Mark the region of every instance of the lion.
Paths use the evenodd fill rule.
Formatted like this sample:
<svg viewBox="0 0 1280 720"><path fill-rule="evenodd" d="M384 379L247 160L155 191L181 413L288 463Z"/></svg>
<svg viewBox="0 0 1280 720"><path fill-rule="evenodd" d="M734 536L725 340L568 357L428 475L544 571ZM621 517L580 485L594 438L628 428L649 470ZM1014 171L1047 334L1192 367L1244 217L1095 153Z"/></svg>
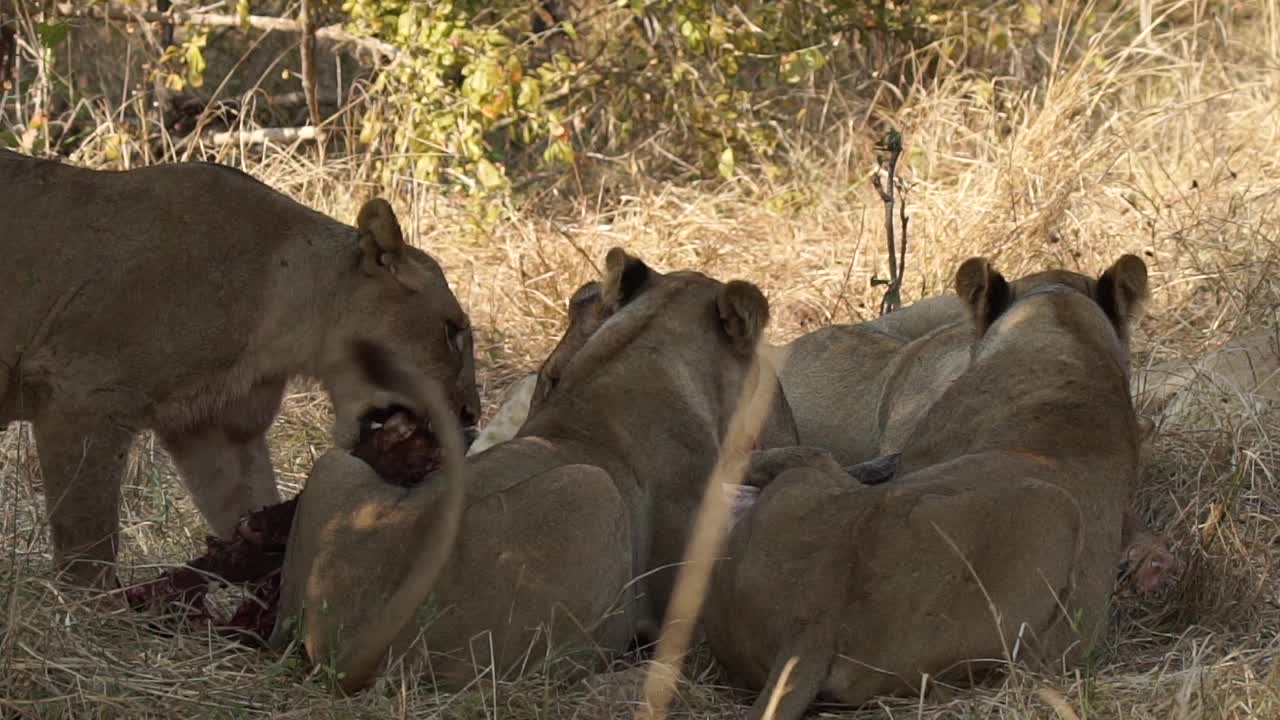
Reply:
<svg viewBox="0 0 1280 720"><path fill-rule="evenodd" d="M528 416L535 397L544 398L560 377L568 361L600 325L599 308L599 281L592 280L579 287L568 300L568 326L563 336L539 369L513 384L504 396L495 415L482 429L467 454L473 454L515 437Z"/></svg>
<svg viewBox="0 0 1280 720"><path fill-rule="evenodd" d="M349 658L400 658L427 666L439 687L456 687L475 677L476 667L493 666L497 675L551 655L583 661L625 650L640 629L660 624L671 588L662 573L682 557L691 524L739 397L770 380L753 360L770 313L767 300L755 285L740 280L722 283L695 271L660 273L618 247L605 256L606 274L599 287L600 322L562 370L554 390L536 405L516 437L467 458L467 488L456 546L430 592L403 593L415 559L431 552L420 534L434 523L443 488L430 478L418 487L400 488L383 481L364 462L336 450L320 458L301 493L283 569L279 622L270 642L285 647L297 634L313 662L330 663L346 693L366 687L378 670ZM391 597L404 598L414 609L387 606ZM390 624L396 624L392 642L383 642Z"/></svg>
<svg viewBox="0 0 1280 720"><path fill-rule="evenodd" d="M1186 418L1194 409L1190 389L1208 386L1215 390L1215 395L1224 395L1244 401L1255 412L1262 412L1280 398L1280 337L1275 329L1261 328L1231 339L1220 348L1207 352L1193 363L1177 360L1166 361L1145 369L1135 381L1135 400L1147 412L1159 415L1163 421Z"/></svg>
<svg viewBox="0 0 1280 720"><path fill-rule="evenodd" d="M762 691L749 717L799 718L818 695L855 707L878 695L918 693L922 676L957 681L1014 660L1042 666L1074 665L1083 657L1105 622L1116 558L1120 556L1123 509L1139 468L1140 430L1129 392L1129 325L1140 317L1148 295L1145 263L1126 254L1090 283L1061 282L1062 276L1042 275L1039 283L1010 284L983 258L970 258L958 268L955 285L974 334L969 365L926 412L902 448L893 482L867 486L843 474L803 467L784 472L763 489L759 501L730 534L725 560L716 568L703 621L712 652L738 684Z"/></svg>
<svg viewBox="0 0 1280 720"><path fill-rule="evenodd" d="M927 298L869 322L823 327L769 352L786 357L785 363L779 362L781 382L797 426L801 445L829 449L839 462L850 467L896 452L911 438L920 419L969 365L974 336L962 300L953 293ZM1057 269L1028 274L1009 283L1016 294L1049 283L1062 283L1088 292L1092 278L1071 271Z"/></svg>
<svg viewBox="0 0 1280 720"><path fill-rule="evenodd" d="M0 150L0 194L6 201L0 220L0 372L0 428L11 421L32 421L44 485L55 566L77 585L112 587L118 543L120 488L130 442L140 431L152 429L174 461L182 482L213 533L228 539L241 515L279 501L266 436L292 377L318 379L335 407L334 442L349 448L372 416L413 401L390 378L417 375L443 382L461 424L473 425L479 413L471 325L435 259L405 242L395 214L383 198L364 203L354 228L309 209L236 169L209 163L174 163L118 172L89 170Z"/></svg>
<svg viewBox="0 0 1280 720"><path fill-rule="evenodd" d="M954 292L925 299L866 323L823 327L771 352L788 357L779 375L799 433L799 445L809 448L800 464L812 464L814 454L826 449L853 477L870 484L885 482L895 475L897 453L909 441L922 417L969 365L975 337L963 303ZM1131 507L1123 517L1126 541L1120 561L1133 575L1138 593L1147 594L1171 585L1185 566L1169 552L1166 540L1150 530ZM1015 295L1046 284L1064 284L1091 294L1094 279L1072 271L1055 269L1028 274L1009 283ZM782 467L796 463L800 456L777 454L756 474L771 477ZM1144 458L1154 437L1154 424L1149 417L1139 417ZM1161 388L1169 387L1174 370L1166 368ZM757 491L759 486L747 481L742 489L749 494ZM1140 373L1135 373L1134 389L1145 383ZM1261 357L1256 350L1249 358Z"/></svg>
<svg viewBox="0 0 1280 720"><path fill-rule="evenodd" d="M567 311L568 325L560 340L537 370L518 381L506 392L493 418L483 429L468 452L472 454L515 437L527 417L544 400L558 384L569 363L601 324L599 282L589 281L578 288L570 297ZM798 441L798 433L792 413L780 383L776 383L770 410L757 440L757 446L764 448L794 446ZM767 357L762 356L761 361L776 379L777 374Z"/></svg>

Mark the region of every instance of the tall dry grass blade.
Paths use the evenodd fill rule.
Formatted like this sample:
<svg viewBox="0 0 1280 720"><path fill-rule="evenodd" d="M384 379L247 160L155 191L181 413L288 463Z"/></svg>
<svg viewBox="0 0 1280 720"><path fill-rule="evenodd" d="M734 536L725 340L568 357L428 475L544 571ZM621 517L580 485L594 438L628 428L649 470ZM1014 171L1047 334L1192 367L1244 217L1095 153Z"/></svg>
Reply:
<svg viewBox="0 0 1280 720"><path fill-rule="evenodd" d="M704 495L693 524L683 564L678 573L651 668L643 687L643 706L635 712L635 718L665 719L694 626L699 616L713 568L714 557L722 545L728 518L728 501L724 487L737 485L745 474L754 442L765 422L777 386L757 347L748 376L756 380L744 387L738 399L715 465L705 487Z"/></svg>

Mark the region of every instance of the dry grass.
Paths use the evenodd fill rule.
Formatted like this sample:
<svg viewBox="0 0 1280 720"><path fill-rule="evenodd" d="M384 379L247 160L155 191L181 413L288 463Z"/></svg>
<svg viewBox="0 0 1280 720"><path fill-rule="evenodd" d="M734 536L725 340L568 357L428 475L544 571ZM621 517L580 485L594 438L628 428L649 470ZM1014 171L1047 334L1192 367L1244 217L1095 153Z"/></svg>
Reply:
<svg viewBox="0 0 1280 720"><path fill-rule="evenodd" d="M1142 253L1152 272L1154 303L1135 339L1136 361L1191 354L1274 319L1280 291L1273 270L1280 238L1280 2L1153 2L1155 18L1170 12L1173 22L1136 39L1112 27L1086 37L1066 29L1045 39L1045 72L1025 85L963 68L907 89L893 107L862 104L819 134L792 137L792 166L785 182L750 173L719 189L663 186L602 205L580 196L536 213L495 202L480 210L412 185L395 201L417 243L439 256L478 329L482 392L489 403L547 352L562 326L565 300L614 244L623 245L660 268L696 267L721 278L746 277L762 285L774 308L771 337L779 342L826 323L869 319L880 299L868 280L884 268L879 201L865 180L873 164L867 122L890 121L906 134L911 230L905 300L944 290L957 263L971 254L991 255L1008 275L1056 264L1095 273L1124 251ZM1205 393L1206 420L1164 428L1135 502L1156 528L1166 531L1190 569L1177 591L1156 601L1118 595L1107 646L1093 664L1067 677L1036 677L1021 672L976 690L881 703L846 717L1165 719L1280 717L1280 481L1276 476L1280 414L1254 412L1239 399ZM160 638L127 612L104 613L68 600L51 584L34 446L25 427L13 426L0 439L0 716L7 717L388 717L603 717L625 713L627 706L533 674L510 682L479 681L472 691L446 697L416 679L391 676L355 700L333 700L321 676L292 659L257 654L202 635ZM140 441L126 491L124 575L143 578L200 550L203 527L164 455L147 439ZM348 183L361 159L316 161L301 153L275 152L230 160L302 201L349 222L365 191ZM282 485L292 493L326 443L327 404L312 388L298 386L271 436ZM717 689L715 668L701 649L693 657L675 713L700 718L733 717L742 710L731 695ZM92 146L77 161L108 165Z"/></svg>

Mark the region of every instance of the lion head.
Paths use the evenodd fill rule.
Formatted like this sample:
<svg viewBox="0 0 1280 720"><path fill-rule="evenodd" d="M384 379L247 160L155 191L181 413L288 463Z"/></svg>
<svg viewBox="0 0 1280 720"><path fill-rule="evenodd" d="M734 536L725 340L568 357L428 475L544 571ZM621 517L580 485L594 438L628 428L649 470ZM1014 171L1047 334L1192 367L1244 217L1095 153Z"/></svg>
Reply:
<svg viewBox="0 0 1280 720"><path fill-rule="evenodd" d="M966 307L978 340L973 346L974 355L984 352L990 330L998 323L1003 326L1016 323L1018 316L1006 317L1019 301L1042 295L1057 298L1056 302L1075 305L1070 314L1075 323L1092 323L1107 326L1117 343L1114 348L1128 378L1130 329L1142 318L1149 296L1146 264L1136 255L1124 254L1096 278L1065 270L1052 270L1029 275L1010 283L983 257L969 258L958 268L955 278L955 291ZM1088 312L1086 298L1097 308Z"/></svg>
<svg viewBox="0 0 1280 720"><path fill-rule="evenodd" d="M428 377L446 383L449 403L464 427L471 428L480 415L480 401L476 386L472 326L448 284L441 266L424 251L406 244L394 212L386 201L376 197L364 204L357 218L358 242L351 273L336 299L342 310L335 315L324 342L319 377L333 400L335 412L334 441L347 450L398 410L407 410L417 417L426 417L425 408L416 407L408 377Z"/></svg>

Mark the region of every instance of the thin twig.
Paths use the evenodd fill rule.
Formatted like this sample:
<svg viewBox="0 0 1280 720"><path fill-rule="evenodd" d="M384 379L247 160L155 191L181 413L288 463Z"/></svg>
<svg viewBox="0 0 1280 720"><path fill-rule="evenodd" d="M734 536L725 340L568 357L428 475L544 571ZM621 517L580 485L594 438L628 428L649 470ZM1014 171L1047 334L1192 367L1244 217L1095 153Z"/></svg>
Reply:
<svg viewBox="0 0 1280 720"><path fill-rule="evenodd" d="M316 30L309 0L301 0L299 15L299 23L303 29L302 39L300 51L302 80L311 125L318 126L322 124L316 87L315 54Z"/></svg>
<svg viewBox="0 0 1280 720"><path fill-rule="evenodd" d="M879 163L886 179L882 180L879 170L872 178L872 184L885 206L885 227L888 250L889 279L887 283L873 277L872 284L888 284L887 289L881 303L880 312L882 316L899 308L901 304L900 293L904 271L907 246L907 222L904 197L899 212L901 223L901 244L900 251L895 239L894 217L895 191L899 185L896 174L897 164L902 152L902 138L898 131L891 128L876 149L880 152Z"/></svg>

